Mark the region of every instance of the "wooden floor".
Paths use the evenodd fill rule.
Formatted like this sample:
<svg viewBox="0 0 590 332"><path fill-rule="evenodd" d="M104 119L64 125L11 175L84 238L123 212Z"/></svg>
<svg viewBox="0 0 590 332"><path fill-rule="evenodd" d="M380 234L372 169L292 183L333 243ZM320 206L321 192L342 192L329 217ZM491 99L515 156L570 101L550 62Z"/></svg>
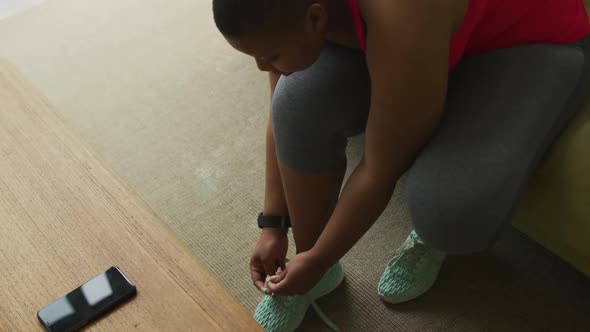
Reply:
<svg viewBox="0 0 590 332"><path fill-rule="evenodd" d="M65 122L44 97L9 63L0 60L0 267L0 331L32 331L40 328L36 315L36 311L112 266L119 266L137 287L138 297L92 326L97 330L107 331L152 330L254 331L260 329L249 313L229 295L225 289L159 219L120 179Z"/></svg>

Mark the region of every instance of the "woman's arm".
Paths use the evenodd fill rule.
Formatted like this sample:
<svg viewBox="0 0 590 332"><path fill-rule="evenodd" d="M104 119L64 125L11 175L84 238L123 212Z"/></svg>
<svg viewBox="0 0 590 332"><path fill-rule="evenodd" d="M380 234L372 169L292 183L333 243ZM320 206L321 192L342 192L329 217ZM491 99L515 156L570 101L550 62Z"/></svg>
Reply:
<svg viewBox="0 0 590 332"><path fill-rule="evenodd" d="M364 234L380 215L388 203L398 179L411 165L421 147L426 143L440 120L446 93L448 74L448 51L455 19L450 9L437 0L400 0L396 1L366 1L360 6L367 25L367 60L371 77L372 88L371 105L366 131L365 153L361 162L347 182L336 207L325 229L310 252L311 256L324 267L330 266L342 257Z"/></svg>
<svg viewBox="0 0 590 332"><path fill-rule="evenodd" d="M271 96L271 108L266 133L266 164L265 187L265 193L263 213L267 215L284 216L288 215L288 209L281 179L276 154L274 138L272 128L272 97L280 75L270 72L269 76Z"/></svg>

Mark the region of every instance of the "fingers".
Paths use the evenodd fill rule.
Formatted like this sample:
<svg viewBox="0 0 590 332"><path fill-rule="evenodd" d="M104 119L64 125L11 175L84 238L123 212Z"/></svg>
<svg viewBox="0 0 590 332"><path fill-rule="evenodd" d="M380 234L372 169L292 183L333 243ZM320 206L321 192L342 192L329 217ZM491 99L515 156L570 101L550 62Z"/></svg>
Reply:
<svg viewBox="0 0 590 332"><path fill-rule="evenodd" d="M254 284L258 289L262 291L262 290L265 286L265 281L266 275L255 267L253 265L251 268L251 278Z"/></svg>
<svg viewBox="0 0 590 332"><path fill-rule="evenodd" d="M285 279L285 278L287 274L286 270L280 268L277 270L277 274L271 278L271 282L276 284L277 283L278 283Z"/></svg>
<svg viewBox="0 0 590 332"><path fill-rule="evenodd" d="M278 259L272 260L256 258L252 258L250 265L251 278L253 283L259 290L268 294L273 293L267 289L266 280L268 276L277 276L282 275L286 267L285 260ZM276 280L270 279L274 282L280 282L277 280L281 280L285 277L283 276L275 281Z"/></svg>
<svg viewBox="0 0 590 332"><path fill-rule="evenodd" d="M276 274L267 285L267 291L273 294L288 295L292 295L286 291L289 285L288 280L285 280L288 274L288 269L282 270L280 267Z"/></svg>
<svg viewBox="0 0 590 332"><path fill-rule="evenodd" d="M265 285L264 281L257 281L259 280L255 281L254 283L258 290L262 291L263 293L264 291Z"/></svg>
<svg viewBox="0 0 590 332"><path fill-rule="evenodd" d="M258 261L251 263L251 278L254 284L259 290L268 294L270 291L265 292L266 288L266 280L267 276L273 276L279 273L277 270L277 266L273 263L270 264L265 262Z"/></svg>
<svg viewBox="0 0 590 332"><path fill-rule="evenodd" d="M273 282L269 282L267 285L267 289L268 293L283 295L289 295L284 292L285 287L287 284L287 282L276 282L278 283Z"/></svg>

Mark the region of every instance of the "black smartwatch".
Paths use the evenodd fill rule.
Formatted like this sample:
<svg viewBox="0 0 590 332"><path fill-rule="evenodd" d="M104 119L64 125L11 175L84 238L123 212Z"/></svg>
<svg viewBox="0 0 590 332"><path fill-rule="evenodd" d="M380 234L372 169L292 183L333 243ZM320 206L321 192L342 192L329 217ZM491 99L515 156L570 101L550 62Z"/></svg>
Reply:
<svg viewBox="0 0 590 332"><path fill-rule="evenodd" d="M289 216L264 216L262 212L258 216L258 227L261 228L287 228L291 227L290 219Z"/></svg>

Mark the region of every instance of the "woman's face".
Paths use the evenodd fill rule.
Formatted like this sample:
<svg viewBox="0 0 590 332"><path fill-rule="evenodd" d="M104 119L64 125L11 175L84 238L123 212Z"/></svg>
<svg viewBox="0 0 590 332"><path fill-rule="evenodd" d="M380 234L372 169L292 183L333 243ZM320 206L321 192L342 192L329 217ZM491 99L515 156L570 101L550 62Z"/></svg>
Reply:
<svg viewBox="0 0 590 332"><path fill-rule="evenodd" d="M328 18L325 4L318 2L308 6L302 22L295 28L276 27L263 29L259 32L252 33L239 37L227 37L228 42L236 49L255 58L258 68L263 71L269 71L285 75L308 68L316 61L325 42Z"/></svg>
<svg viewBox="0 0 590 332"><path fill-rule="evenodd" d="M323 37L315 36L304 31L281 33L268 31L264 33L258 33L241 37L231 37L227 38L228 42L237 50L253 57L257 65L260 70L273 72L284 75L288 75L294 72L304 70L313 64L318 58L324 43Z"/></svg>

